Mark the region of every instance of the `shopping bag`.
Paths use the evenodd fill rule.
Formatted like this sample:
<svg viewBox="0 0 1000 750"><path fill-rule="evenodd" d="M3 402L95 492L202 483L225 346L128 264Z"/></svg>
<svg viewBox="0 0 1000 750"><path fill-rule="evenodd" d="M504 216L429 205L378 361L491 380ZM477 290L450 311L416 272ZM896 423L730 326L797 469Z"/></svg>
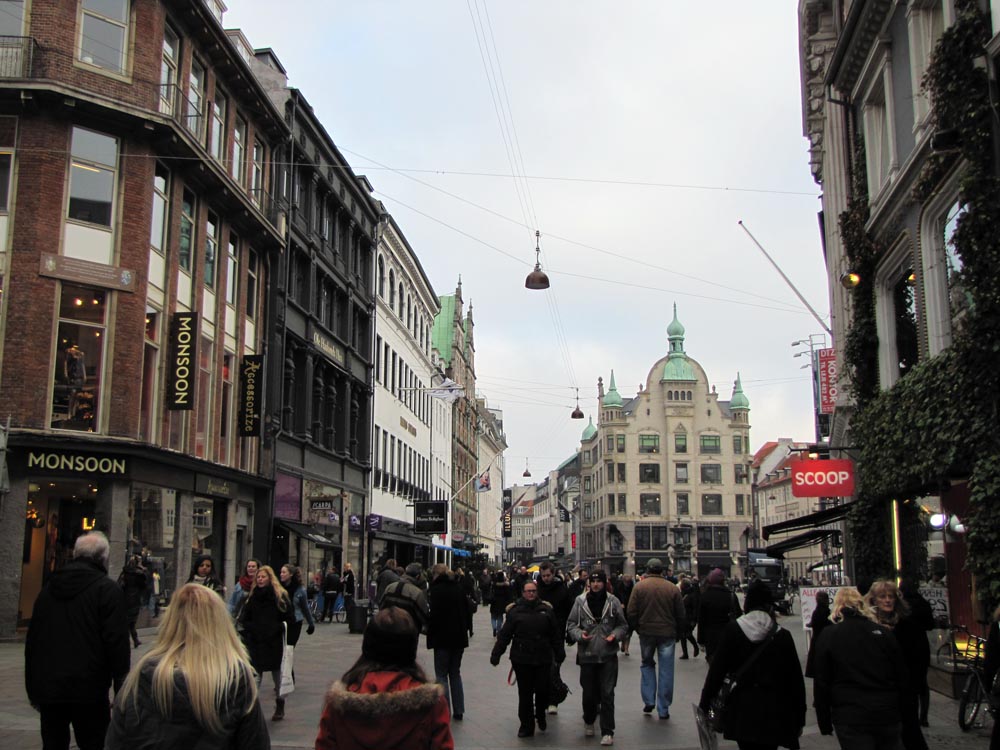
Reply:
<svg viewBox="0 0 1000 750"><path fill-rule="evenodd" d="M294 646L288 645L287 640L287 623L284 623L284 630L283 651L281 665L281 676L279 690L279 696L283 697L292 693L295 688L293 672Z"/></svg>
<svg viewBox="0 0 1000 750"><path fill-rule="evenodd" d="M714 732L707 715L697 704L693 704L693 707L698 733L701 750L718 750L718 735Z"/></svg>

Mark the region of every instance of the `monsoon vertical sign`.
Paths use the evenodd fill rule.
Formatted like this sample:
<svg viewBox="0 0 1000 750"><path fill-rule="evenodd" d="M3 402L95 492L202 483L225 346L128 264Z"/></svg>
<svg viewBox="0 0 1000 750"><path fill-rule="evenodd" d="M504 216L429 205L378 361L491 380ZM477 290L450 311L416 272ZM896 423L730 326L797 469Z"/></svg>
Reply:
<svg viewBox="0 0 1000 750"><path fill-rule="evenodd" d="M261 409L263 393L263 368L264 360L263 355L249 355L243 357L240 368L239 408L238 417L238 434L243 437L259 437L261 426Z"/></svg>
<svg viewBox="0 0 1000 750"><path fill-rule="evenodd" d="M166 386L166 405L169 410L193 410L197 369L198 314L190 312L177 312L171 316L168 340L168 356Z"/></svg>

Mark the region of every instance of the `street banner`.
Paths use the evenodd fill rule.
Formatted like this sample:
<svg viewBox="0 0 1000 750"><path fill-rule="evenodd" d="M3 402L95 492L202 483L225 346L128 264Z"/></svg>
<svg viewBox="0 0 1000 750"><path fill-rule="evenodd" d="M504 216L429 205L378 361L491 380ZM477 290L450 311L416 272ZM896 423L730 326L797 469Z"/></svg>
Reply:
<svg viewBox="0 0 1000 750"><path fill-rule="evenodd" d="M855 487L853 462L849 459L817 459L797 461L791 464L792 493L793 497L848 497L853 495Z"/></svg>
<svg viewBox="0 0 1000 750"><path fill-rule="evenodd" d="M569 510L561 503L558 503L559 518L560 522L569 523L571 519Z"/></svg>
<svg viewBox="0 0 1000 750"><path fill-rule="evenodd" d="M452 404L460 398L465 397L465 391L463 387L451 379L446 378L441 384L426 391L431 397L440 399Z"/></svg>
<svg viewBox="0 0 1000 750"><path fill-rule="evenodd" d="M820 402L820 414L832 414L838 394L837 370L835 349L831 348L818 350L818 386Z"/></svg>
<svg viewBox="0 0 1000 750"><path fill-rule="evenodd" d="M414 504L414 532L422 534L447 534L448 503L444 501L419 501Z"/></svg>
<svg viewBox="0 0 1000 750"><path fill-rule="evenodd" d="M844 587L804 587L799 590L801 612L803 627L808 630L809 624L816 607L816 594L821 591L826 591L830 598L831 608L837 592Z"/></svg>
<svg viewBox="0 0 1000 750"><path fill-rule="evenodd" d="M198 314L190 312L177 312L172 315L169 328L167 344L168 356L166 378L166 406L168 410L194 410L195 385L198 371L197 346L198 340Z"/></svg>
<svg viewBox="0 0 1000 750"><path fill-rule="evenodd" d="M512 537L512 510L509 508L503 510L502 515L502 535L504 538L508 538Z"/></svg>
<svg viewBox="0 0 1000 750"><path fill-rule="evenodd" d="M491 490L491 481L489 468L484 472L476 477L475 484L475 488L476 492L483 492Z"/></svg>
<svg viewBox="0 0 1000 750"><path fill-rule="evenodd" d="M263 355L247 355L242 358L240 369L240 381L238 419L238 434L242 437L259 437L261 425L261 407L263 399L263 371L264 359Z"/></svg>

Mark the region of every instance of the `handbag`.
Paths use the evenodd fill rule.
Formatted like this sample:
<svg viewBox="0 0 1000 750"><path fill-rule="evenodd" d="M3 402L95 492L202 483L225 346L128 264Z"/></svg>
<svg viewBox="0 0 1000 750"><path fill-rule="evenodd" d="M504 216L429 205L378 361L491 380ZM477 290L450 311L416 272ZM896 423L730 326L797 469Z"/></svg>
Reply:
<svg viewBox="0 0 1000 750"><path fill-rule="evenodd" d="M774 637L777 631L777 624L775 620L767 636L738 670L725 676L723 683L711 703L708 714L709 723L714 731L720 733L724 733L727 716L727 703L737 688L739 683Z"/></svg>
<svg viewBox="0 0 1000 750"><path fill-rule="evenodd" d="M293 673L294 646L288 645L288 624L284 623L283 651L281 665L281 675L279 689L279 697L284 697L292 693L295 689Z"/></svg>

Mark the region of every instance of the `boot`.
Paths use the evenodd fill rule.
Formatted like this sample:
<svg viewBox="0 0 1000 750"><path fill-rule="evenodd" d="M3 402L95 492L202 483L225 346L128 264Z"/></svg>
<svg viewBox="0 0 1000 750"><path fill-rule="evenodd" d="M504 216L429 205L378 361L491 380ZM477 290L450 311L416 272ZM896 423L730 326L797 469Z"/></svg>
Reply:
<svg viewBox="0 0 1000 750"><path fill-rule="evenodd" d="M275 711L272 717L272 721L278 721L284 719L284 715L285 699L280 697L276 698L276 704Z"/></svg>

